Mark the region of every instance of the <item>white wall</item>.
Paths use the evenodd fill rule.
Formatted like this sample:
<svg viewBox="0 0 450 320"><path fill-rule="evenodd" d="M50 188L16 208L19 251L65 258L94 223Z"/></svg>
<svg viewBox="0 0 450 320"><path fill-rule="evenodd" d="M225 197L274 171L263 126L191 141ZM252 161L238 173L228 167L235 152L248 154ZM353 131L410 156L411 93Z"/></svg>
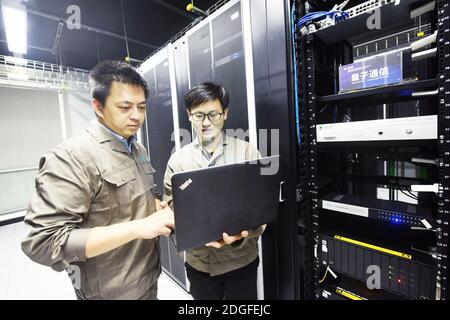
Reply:
<svg viewBox="0 0 450 320"><path fill-rule="evenodd" d="M57 91L34 90L25 88L0 87L0 214L12 212L16 210L23 210L28 205L34 185L34 178L37 172L38 163L41 156L63 141L63 130L60 105L61 100L65 116L65 126L68 138L83 132L88 126L90 121L95 117L90 104L89 91L62 91L60 100Z"/></svg>

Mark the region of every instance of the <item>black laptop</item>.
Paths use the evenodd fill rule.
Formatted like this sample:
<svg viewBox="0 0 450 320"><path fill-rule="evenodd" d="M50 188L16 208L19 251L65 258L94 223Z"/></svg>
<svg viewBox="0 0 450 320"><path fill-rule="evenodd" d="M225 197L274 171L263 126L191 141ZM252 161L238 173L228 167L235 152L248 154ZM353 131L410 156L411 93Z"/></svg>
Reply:
<svg viewBox="0 0 450 320"><path fill-rule="evenodd" d="M222 239L222 233L225 232L231 235L239 234L242 230L249 230L254 229L261 225L272 222L277 218L279 202L280 182L281 178L279 156L272 156L253 161L230 164L183 172L174 174L171 180L172 184L173 202L175 218L175 244L179 252L205 245L206 243Z"/></svg>

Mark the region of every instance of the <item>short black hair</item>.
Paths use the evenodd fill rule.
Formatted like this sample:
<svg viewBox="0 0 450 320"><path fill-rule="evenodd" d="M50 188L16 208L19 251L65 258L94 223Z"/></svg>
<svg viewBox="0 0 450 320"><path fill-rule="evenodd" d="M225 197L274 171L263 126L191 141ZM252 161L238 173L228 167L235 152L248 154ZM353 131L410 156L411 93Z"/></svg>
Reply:
<svg viewBox="0 0 450 320"><path fill-rule="evenodd" d="M209 101L219 100L223 109L229 108L229 96L228 92L226 88L220 84L212 82L203 82L192 87L185 95L185 105L188 110L191 110L191 108L201 105Z"/></svg>
<svg viewBox="0 0 450 320"><path fill-rule="evenodd" d="M148 86L145 80L140 73L137 72L133 67L126 63L121 61L103 61L96 65L89 73L89 82L91 90L91 97L99 101L104 106L107 98L110 93L110 91L113 81L116 81L121 83L140 87L144 90L145 98L148 99Z"/></svg>

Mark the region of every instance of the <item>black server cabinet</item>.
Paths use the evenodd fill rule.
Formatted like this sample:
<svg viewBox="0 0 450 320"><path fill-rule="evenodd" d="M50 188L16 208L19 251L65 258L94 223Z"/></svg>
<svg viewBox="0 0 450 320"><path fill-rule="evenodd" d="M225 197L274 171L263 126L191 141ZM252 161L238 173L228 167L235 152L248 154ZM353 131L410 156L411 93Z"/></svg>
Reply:
<svg viewBox="0 0 450 320"><path fill-rule="evenodd" d="M168 59L164 59L159 63L143 75L149 86L149 97L147 105L147 116L145 129L146 133L145 138L149 138L146 142L150 153L151 162L156 171L154 177L158 192L163 193L163 178L167 162L170 157L174 144L171 138L173 133L172 108L170 79Z"/></svg>
<svg viewBox="0 0 450 320"><path fill-rule="evenodd" d="M256 126L258 130L262 129L258 147L262 149L267 137L267 155L281 154L280 168L283 176L282 199L278 221L268 226L262 238L264 282L264 299L296 299L303 298L303 279L307 278L305 253L306 239L304 222L300 219L296 200L297 168L295 125L291 122L295 117L293 106L292 73L289 23L290 15L290 7L289 0L280 1L266 0L250 0L250 12L252 41ZM219 14L215 15L176 38L172 44L176 94L174 98L178 104L178 117L179 129L191 132L191 126L186 114L184 102L184 94L191 86L204 81L215 81L223 84L230 92L230 112L225 129L242 129L244 132L249 129L249 112L247 104L247 92L246 71L245 48L243 26L242 2L238 2ZM163 173L173 145L169 131L173 130L171 109L163 107L164 101L151 96L149 100L147 125L148 143L155 169ZM161 257L164 268L178 282L185 284L183 259L177 255L171 243L165 239L161 239ZM156 95L158 80L164 75L149 76L155 72L153 69L146 73L146 78ZM169 78L165 77L160 79L167 85ZM180 141L182 146L189 141ZM157 183L161 184L162 175ZM163 149L170 144L170 148ZM148 59L154 59L155 55Z"/></svg>
<svg viewBox="0 0 450 320"><path fill-rule="evenodd" d="M211 39L210 24L206 23L196 31L187 37L188 41L189 63L189 79L191 87L196 85L205 81L213 81L214 79L211 44Z"/></svg>
<svg viewBox="0 0 450 320"><path fill-rule="evenodd" d="M155 170L154 177L158 192L163 193L163 182L165 169L168 161L175 146L172 139L173 131L173 119L171 89L169 60L167 54L162 60L144 74L149 87L149 96L147 106L147 118L144 132L145 142L150 154L150 160ZM162 266L181 286L186 287L186 279L183 258L179 256L170 238L160 237L161 261Z"/></svg>
<svg viewBox="0 0 450 320"><path fill-rule="evenodd" d="M173 50L173 67L176 89L176 96L171 98L171 89L168 57L145 74L146 79L152 87L148 107L146 130L148 134L148 144L150 151L153 155L152 162L156 170L155 179L159 187L158 191L163 192L162 187L163 176L167 162L175 146L171 136L174 131L173 124L172 99L176 99L178 106L178 120L182 147L192 141L195 137L188 118L184 101L184 95L193 85L207 81L214 81L222 84L229 90L230 98L230 112L224 129L240 129L244 132L248 130L248 115L246 88L244 48L242 30L241 3L237 2L219 15L207 20L202 26L196 26L178 39L172 43L172 49L167 46L149 59L162 59L158 56L164 50L168 56L170 50ZM177 253L175 247L168 239L160 238L162 266L172 278L186 288L186 279L184 267L184 256Z"/></svg>
<svg viewBox="0 0 450 320"><path fill-rule="evenodd" d="M251 0L252 39L256 109L256 122L258 130L265 129L269 131L268 144L268 155L279 153L281 157L280 167L284 182L282 189L284 201L280 203L280 210L277 222L269 226L262 238L265 299L298 299L302 298L300 274L303 267L300 257L304 250L302 246L304 235L298 235L297 228L296 176L297 178L296 161L295 125L292 124L295 116L292 106L292 94L291 59L289 43L290 36L289 21L289 1L268 1ZM270 131L278 133L278 138L271 139Z"/></svg>
<svg viewBox="0 0 450 320"><path fill-rule="evenodd" d="M448 135L449 128L447 107L450 94L448 87L449 1L436 1L434 10L427 11L430 1L411 0L398 3L377 1L371 1L368 5L380 4L382 27L373 29L366 28L367 19L372 12L354 17L318 31L303 35L297 30L295 43L298 78L298 112L301 128L298 169L300 176L305 172L306 193L300 180L299 201L306 201L308 238L307 248L314 250L311 282L303 285L304 295L313 294L315 299L332 299L338 296L348 299L447 299L449 183L448 163L450 151ZM431 115L437 115L437 139L422 138L406 141L380 138L376 141L356 141L354 137L338 143L319 139L318 131L326 124ZM399 84L345 92L339 92L339 67L360 59L400 49L403 54L403 80ZM437 55L412 59L410 44L437 31L437 41L424 49L437 48ZM374 266L381 267L381 289L371 290L367 283ZM411 192L411 185L428 185L439 182L439 188L435 194L422 192L415 194ZM332 5L324 1L308 1L315 11L330 10ZM296 1L296 21L305 14L304 1ZM367 197L374 206L356 204ZM408 210L395 211L399 203ZM330 194L337 194L330 206ZM355 197L349 203L346 194ZM425 164L419 159L433 159ZM422 216L426 212L432 212L432 216ZM379 138L385 131L378 131ZM376 199L384 199L383 205ZM358 1L354 6L366 2ZM321 28L317 22L314 27Z"/></svg>
<svg viewBox="0 0 450 320"><path fill-rule="evenodd" d="M195 26L192 32L187 31L187 38L189 58L189 81L190 87L202 82L211 81L220 83L229 90L230 98L230 108L228 118L225 124L225 129L237 129L248 130L248 117L245 64L242 22L241 3L237 2L219 15L212 18L206 23L199 28ZM185 110L181 116L185 116Z"/></svg>
<svg viewBox="0 0 450 320"><path fill-rule="evenodd" d="M213 57L213 72L214 80L222 83L230 91L230 112L225 128L248 130L247 88L245 74L245 65L243 35L242 20L241 3L237 3L211 21Z"/></svg>
<svg viewBox="0 0 450 320"><path fill-rule="evenodd" d="M184 98L185 94L189 89L189 79L188 52L187 39L184 35L182 38L173 43L174 64L176 85L176 90L177 94L176 96L178 107L178 117L179 129L185 131L183 132L189 133L188 138L191 134L191 125L188 118L185 105ZM181 140L180 142L182 147L187 144L192 140L190 138L185 140L187 141ZM184 134L180 136L184 138Z"/></svg>

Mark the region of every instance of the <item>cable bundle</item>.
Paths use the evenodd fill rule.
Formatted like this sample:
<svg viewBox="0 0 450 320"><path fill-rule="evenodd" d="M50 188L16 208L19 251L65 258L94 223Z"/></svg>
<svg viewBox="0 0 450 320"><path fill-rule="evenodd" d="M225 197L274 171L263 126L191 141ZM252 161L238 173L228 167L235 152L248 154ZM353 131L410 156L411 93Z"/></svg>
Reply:
<svg viewBox="0 0 450 320"><path fill-rule="evenodd" d="M346 19L350 16L349 15L348 13L344 11L318 11L316 12L312 12L308 14L307 14L300 19L297 24L297 28L301 28L308 24L309 22L313 22L315 20L320 20L324 18L329 17L333 19L335 23Z"/></svg>

